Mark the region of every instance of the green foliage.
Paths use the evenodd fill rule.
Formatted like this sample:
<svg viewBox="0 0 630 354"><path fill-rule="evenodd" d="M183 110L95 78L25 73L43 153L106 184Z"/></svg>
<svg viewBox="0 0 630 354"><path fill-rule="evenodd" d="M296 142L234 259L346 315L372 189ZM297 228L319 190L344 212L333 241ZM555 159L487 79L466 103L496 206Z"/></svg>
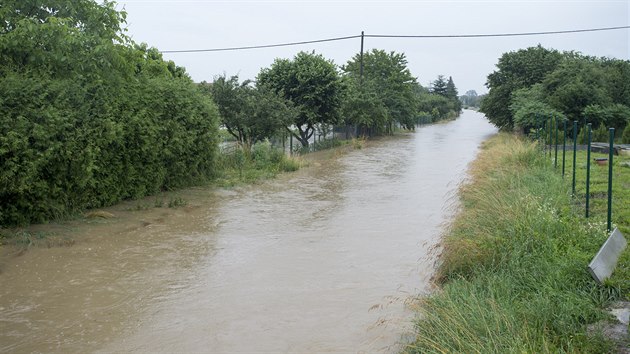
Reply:
<svg viewBox="0 0 630 354"><path fill-rule="evenodd" d="M378 132L382 132L388 124L390 120L389 111L379 96L376 88L372 82L367 82L361 86L357 80L345 76L344 81L346 85L346 95L342 107L342 113L345 119L346 124L355 125L361 127L373 128Z"/></svg>
<svg viewBox="0 0 630 354"><path fill-rule="evenodd" d="M454 112L459 112L459 103L442 95L434 94L427 94L429 95L424 95L419 98L418 109L422 112L430 112L431 120L434 122L445 119L449 117L449 113Z"/></svg>
<svg viewBox="0 0 630 354"><path fill-rule="evenodd" d="M630 61L604 58L594 58L571 52L560 53L554 50L548 50L539 46L505 54L499 59L498 70L489 75L487 84L490 91L481 106L481 111L485 113L492 123L503 129L511 129L515 126L526 129L530 127L535 113L544 114L551 112L559 112L570 121L589 122L596 128L603 124L621 131L627 124L630 113L630 84L622 79L630 79Z"/></svg>
<svg viewBox="0 0 630 354"><path fill-rule="evenodd" d="M554 50L548 50L540 46L503 54L499 60L496 71L488 75L488 79L486 85L490 90L481 105L480 109L494 125L503 130L512 130L514 125L512 114L509 108L511 103L512 94L515 90L528 87L544 80L546 76L558 66L562 59L562 54Z"/></svg>
<svg viewBox="0 0 630 354"><path fill-rule="evenodd" d="M592 105L587 106L584 110L584 116L595 126L604 125L609 128L615 128L620 133L630 120L630 108L621 104L613 104L608 106Z"/></svg>
<svg viewBox="0 0 630 354"><path fill-rule="evenodd" d="M608 142L609 140L609 131L603 124L593 131L592 136L592 142Z"/></svg>
<svg viewBox="0 0 630 354"><path fill-rule="evenodd" d="M509 108L514 117L514 126L527 132L531 129L535 129L541 125L542 120L548 120L551 116L560 123L566 118L564 114L545 103L542 91L542 87L539 83L530 87L517 90L513 93L512 103Z"/></svg>
<svg viewBox="0 0 630 354"><path fill-rule="evenodd" d="M239 84L237 75L228 79L225 75L216 78L212 84L202 83L202 87L211 93L213 99L218 107L222 124L231 135L242 145L248 148L257 142L275 135L289 125L291 118L295 113L292 107L291 102L281 97L274 92L262 88L249 86L251 82L247 80Z"/></svg>
<svg viewBox="0 0 630 354"><path fill-rule="evenodd" d="M282 172L289 172L298 170L304 164L299 159L287 156L280 150L272 147L268 140L264 140L255 144L251 148L251 152L246 151L241 147L236 146L234 149L222 152L218 157L216 183L221 186L232 186L244 183L252 183L262 179L271 178Z"/></svg>
<svg viewBox="0 0 630 354"><path fill-rule="evenodd" d="M407 66L408 63L404 53L388 52L382 50L374 49L363 54L363 79L360 78L360 69L361 55L357 54L345 64L342 68L350 87L344 113L349 117L349 122L362 124L378 133L391 132L393 123L397 122L411 130L415 123L419 86L415 77L413 77ZM360 112L352 113L357 108Z"/></svg>
<svg viewBox="0 0 630 354"><path fill-rule="evenodd" d="M463 106L468 107L473 107L477 108L480 106L481 100L484 95L479 96L475 90L469 90L463 95L459 97L460 100Z"/></svg>
<svg viewBox="0 0 630 354"><path fill-rule="evenodd" d="M597 104L606 106L613 103L606 91L606 83L603 68L596 62L592 61L588 58L578 58L565 59L554 71L547 76L543 82L544 92L548 102L554 107L564 112L570 120L580 120L583 111L588 105Z"/></svg>
<svg viewBox="0 0 630 354"><path fill-rule="evenodd" d="M630 124L628 124L623 131L621 141L624 144L630 144Z"/></svg>
<svg viewBox="0 0 630 354"><path fill-rule="evenodd" d="M439 274L444 289L422 302L422 317L417 322L418 339L407 350L420 353L437 352L472 352L476 353L511 352L580 352L607 353L614 349L613 345L601 337L587 333L587 325L607 317L602 308L630 289L627 280L601 287L593 280L585 268L606 238L605 224L598 220L584 220L581 210L571 210L570 183L561 177L535 145L502 133L487 143L479 158L471 168L472 181L460 190L463 207L446 239Z"/></svg>
<svg viewBox="0 0 630 354"><path fill-rule="evenodd" d="M171 208L175 208L183 206L185 206L189 203L187 201L180 197L174 197L176 198L171 198L168 203L168 207Z"/></svg>
<svg viewBox="0 0 630 354"><path fill-rule="evenodd" d="M456 99L458 96L458 92L453 80L452 77L449 76L448 83L447 81L445 96L452 99Z"/></svg>
<svg viewBox="0 0 630 354"><path fill-rule="evenodd" d="M257 85L262 89L271 91L291 102L296 109L291 123L297 128L298 134L289 129L303 146L308 146L308 141L314 134L316 124L334 124L339 122L343 91L343 86L335 65L321 55L313 53L300 52L292 60L286 59L276 59L271 67L262 69L257 78Z"/></svg>
<svg viewBox="0 0 630 354"><path fill-rule="evenodd" d="M627 187L630 180L630 168L624 166L630 162L630 157L622 155L616 155L613 159L613 176L612 223L625 235L630 234L630 188ZM607 212L608 165L602 166L592 163L589 188L590 200L590 223L600 228L605 228ZM626 298L630 300L630 248L626 248L618 261L617 266L610 279L608 279L606 285L614 289L618 289ZM587 151L578 151L576 158L576 197L574 202L580 213L584 211L586 191L586 165ZM590 158L607 158L608 154L592 152ZM572 159L567 158L567 171L572 170Z"/></svg>
<svg viewBox="0 0 630 354"><path fill-rule="evenodd" d="M0 127L0 226L44 221L86 208L106 206L126 198L136 198L162 190L188 185L213 176L217 134L217 113L211 101L202 94L181 68L163 60L158 51L128 42L119 32L124 15L114 11L111 2L100 5L92 1L62 2L50 0L15 3L0 39Z"/></svg>

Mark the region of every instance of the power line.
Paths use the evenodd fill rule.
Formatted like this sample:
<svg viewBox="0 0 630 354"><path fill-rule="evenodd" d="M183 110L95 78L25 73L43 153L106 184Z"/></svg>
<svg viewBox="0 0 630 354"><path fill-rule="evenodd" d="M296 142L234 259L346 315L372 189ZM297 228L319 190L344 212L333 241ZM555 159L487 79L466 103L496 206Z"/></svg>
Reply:
<svg viewBox="0 0 630 354"><path fill-rule="evenodd" d="M161 53L183 53L206 52L233 51L240 50L258 49L267 48L299 45L315 43L327 42L345 40L349 39L360 38L362 35L356 35L352 36L340 37L333 38L305 41L285 43L253 46L233 47L222 48L202 49L178 50L169 50L161 51Z"/></svg>
<svg viewBox="0 0 630 354"><path fill-rule="evenodd" d="M247 50L280 47L301 45L308 44L337 41L366 37L373 38L477 38L500 37L532 36L539 35L551 35L577 33L593 32L626 29L630 29L630 26L618 26L614 27L609 27L585 29L554 31L531 32L509 33L481 34L464 34L442 35L397 35L375 34L356 35L315 40L262 45L234 47L203 49L166 50L160 52L162 53L186 53L209 52Z"/></svg>
<svg viewBox="0 0 630 354"><path fill-rule="evenodd" d="M496 37L507 37L524 36L545 35L564 34L577 33L592 32L625 29L630 29L630 26L619 26L615 27L596 28L588 29L567 30L559 31L528 32L516 33L508 33L486 34L465 34L443 35L378 35L380 34L372 35L365 35L365 37L380 38L473 38Z"/></svg>

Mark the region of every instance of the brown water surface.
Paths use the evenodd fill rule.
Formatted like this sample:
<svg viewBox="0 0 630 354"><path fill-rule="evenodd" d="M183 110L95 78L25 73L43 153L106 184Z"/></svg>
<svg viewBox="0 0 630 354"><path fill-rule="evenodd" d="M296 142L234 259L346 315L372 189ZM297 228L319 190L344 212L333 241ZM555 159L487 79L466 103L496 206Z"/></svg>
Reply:
<svg viewBox="0 0 630 354"><path fill-rule="evenodd" d="M496 132L480 114L466 110L460 118L449 123L420 127L415 133L371 141L368 147L335 157L315 159L312 166L261 184L229 190L190 189L177 194L189 203L184 207L128 211L138 202L124 203L108 210L117 217L105 220L76 221L34 228L74 238L76 242L72 247L34 248L18 256L5 246L0 257L0 352L171 352L176 351L231 352L395 352L409 338L414 313L407 306L413 297L429 290L429 281L434 269L436 247L445 222L453 215L454 193L481 141Z"/></svg>

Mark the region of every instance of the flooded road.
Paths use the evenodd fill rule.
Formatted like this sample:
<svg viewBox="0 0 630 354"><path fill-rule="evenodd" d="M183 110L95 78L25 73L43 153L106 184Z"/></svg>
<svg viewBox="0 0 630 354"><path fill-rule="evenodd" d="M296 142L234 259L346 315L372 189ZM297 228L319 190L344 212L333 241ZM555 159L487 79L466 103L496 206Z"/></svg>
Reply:
<svg viewBox="0 0 630 354"><path fill-rule="evenodd" d="M229 190L191 189L178 193L189 205L175 209L150 207L145 210L134 210L131 202L108 209L116 218L40 226L44 230L65 234L77 241L72 247L35 248L19 256L4 254L0 260L0 352L156 352L192 351L217 352L396 352L410 334L414 312L406 305L417 295L427 291L435 262L435 251L444 224L452 215L457 185L464 178L467 164L474 159L479 143L495 132L481 114L466 110L460 118L448 123L421 127L415 133L368 142L370 147L312 161L310 167L257 185Z"/></svg>

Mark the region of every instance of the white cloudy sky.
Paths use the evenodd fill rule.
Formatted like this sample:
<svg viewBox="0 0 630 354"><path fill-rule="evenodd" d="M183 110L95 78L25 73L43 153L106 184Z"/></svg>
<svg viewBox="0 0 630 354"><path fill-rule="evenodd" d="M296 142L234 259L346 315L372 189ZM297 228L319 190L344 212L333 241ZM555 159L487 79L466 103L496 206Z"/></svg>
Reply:
<svg viewBox="0 0 630 354"><path fill-rule="evenodd" d="M144 42L161 50L201 49L270 44L357 35L363 31L367 34L433 35L532 32L581 29L630 25L630 0L546 1L424 1L420 0L396 1L277 1L155 0L118 0L118 8L127 11L128 33L136 42ZM461 94L472 88L479 93L486 92L485 81L502 53L540 44L546 47L564 50L575 50L590 55L629 59L630 29L612 31L546 36L462 39L393 39L365 38L365 50L376 48L406 53L411 71L425 87L440 74L452 76ZM180 66L184 66L195 81L211 81L214 76L225 73L229 75L239 74L242 79L254 78L261 68L269 66L276 57L290 58L301 50L314 50L340 65L360 50L360 39L288 47L228 52L164 54L165 58L173 60Z"/></svg>

